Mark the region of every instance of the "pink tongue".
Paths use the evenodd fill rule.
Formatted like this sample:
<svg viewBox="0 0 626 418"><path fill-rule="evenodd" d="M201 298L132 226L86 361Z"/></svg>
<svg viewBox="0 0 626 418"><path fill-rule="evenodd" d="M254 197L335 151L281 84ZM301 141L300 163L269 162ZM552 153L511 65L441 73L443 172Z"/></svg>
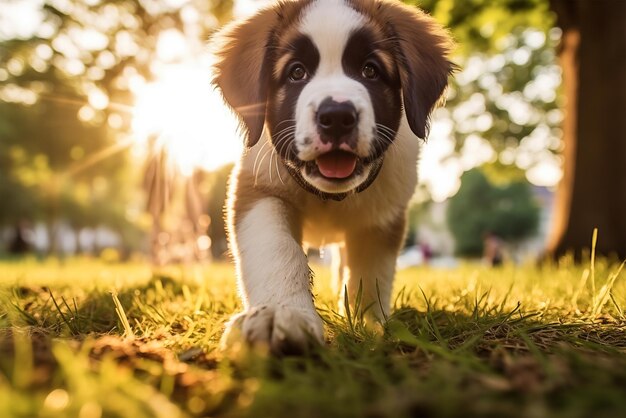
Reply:
<svg viewBox="0 0 626 418"><path fill-rule="evenodd" d="M320 156L316 159L316 163L322 175L328 178L348 178L354 171L356 166L357 158L354 154L341 151L333 151Z"/></svg>

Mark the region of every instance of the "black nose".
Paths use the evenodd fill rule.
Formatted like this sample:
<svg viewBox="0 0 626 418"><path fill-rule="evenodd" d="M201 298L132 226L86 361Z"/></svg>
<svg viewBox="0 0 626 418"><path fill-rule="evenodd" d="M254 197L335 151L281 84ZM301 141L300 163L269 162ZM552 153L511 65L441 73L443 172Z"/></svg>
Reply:
<svg viewBox="0 0 626 418"><path fill-rule="evenodd" d="M358 115L355 107L350 101L338 102L329 97L324 100L319 106L317 114L317 123L321 133L335 139L339 139L344 136L352 132L356 126L358 121Z"/></svg>

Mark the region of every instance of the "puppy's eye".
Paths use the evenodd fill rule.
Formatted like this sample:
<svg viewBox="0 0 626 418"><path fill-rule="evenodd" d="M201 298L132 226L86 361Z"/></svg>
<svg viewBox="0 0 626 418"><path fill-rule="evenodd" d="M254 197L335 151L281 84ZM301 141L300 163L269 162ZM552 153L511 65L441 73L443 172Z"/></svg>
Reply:
<svg viewBox="0 0 626 418"><path fill-rule="evenodd" d="M379 75L376 66L370 63L368 63L363 67L362 72L362 76L367 79L377 79Z"/></svg>
<svg viewBox="0 0 626 418"><path fill-rule="evenodd" d="M292 81L299 81L304 80L306 79L308 75L306 69L300 64L295 64L290 68L289 73L289 80Z"/></svg>

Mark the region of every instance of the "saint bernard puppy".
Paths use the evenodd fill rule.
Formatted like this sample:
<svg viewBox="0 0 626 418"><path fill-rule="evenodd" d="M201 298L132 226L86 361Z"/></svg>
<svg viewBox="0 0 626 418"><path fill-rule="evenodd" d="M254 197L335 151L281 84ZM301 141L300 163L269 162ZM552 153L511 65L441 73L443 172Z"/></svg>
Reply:
<svg viewBox="0 0 626 418"><path fill-rule="evenodd" d="M246 150L232 173L227 208L227 218L230 246L235 259L244 311L231 318L223 338L225 347L242 340L252 345L267 345L273 353L299 352L324 339L322 321L316 311L311 290L312 275L303 247L340 243L342 260L336 269L351 304L361 288L361 304L370 320L384 320L389 310L396 260L405 236L407 205L416 188L419 144L427 136L430 113L442 97L454 65L448 59L452 43L446 31L422 11L391 0L302 0L279 2L244 21L228 26L216 36L215 84L240 119L246 136Z"/></svg>

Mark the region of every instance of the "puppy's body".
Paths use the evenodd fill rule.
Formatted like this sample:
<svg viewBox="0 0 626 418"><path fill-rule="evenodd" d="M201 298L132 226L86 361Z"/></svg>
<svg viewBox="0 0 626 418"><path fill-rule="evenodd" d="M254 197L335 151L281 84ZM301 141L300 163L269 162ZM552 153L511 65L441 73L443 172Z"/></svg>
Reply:
<svg viewBox="0 0 626 418"><path fill-rule="evenodd" d="M336 271L347 288L350 301L355 302L357 290L362 286L362 306L369 306L371 315L382 319L388 312L396 258L404 237L407 204L416 187L419 139L426 136L429 114L444 90L451 65L447 60L448 39L430 19L415 10L394 3L374 0L312 0L283 3L261 12L245 23L226 29L215 83L222 89L226 101L238 112L246 129L248 148L232 174L228 204L228 225L231 248L234 255L245 311L232 319L224 339L227 343L240 333L250 343L267 342L275 352L304 348L312 340L322 341L322 323L314 308L310 287L310 272L302 245L315 246L339 242L343 249L342 267Z"/></svg>

